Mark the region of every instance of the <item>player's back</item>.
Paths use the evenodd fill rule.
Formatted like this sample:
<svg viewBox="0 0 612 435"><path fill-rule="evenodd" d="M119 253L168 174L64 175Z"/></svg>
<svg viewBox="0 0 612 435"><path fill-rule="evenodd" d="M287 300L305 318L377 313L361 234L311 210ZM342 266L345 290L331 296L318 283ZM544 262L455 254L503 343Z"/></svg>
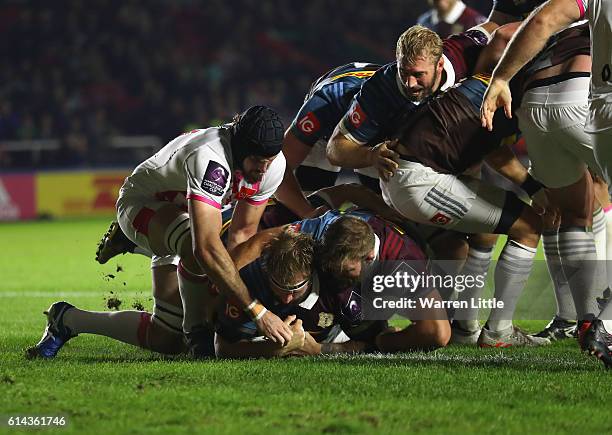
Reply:
<svg viewBox="0 0 612 435"><path fill-rule="evenodd" d="M156 153L136 167L127 180L132 188L139 194L146 195L154 195L162 192L175 191L186 192L188 184L188 173L197 173L193 165L206 164L213 159L226 169L227 173L231 173L231 153L229 131L223 127L214 127L200 130L193 130L179 136L171 141Z"/></svg>

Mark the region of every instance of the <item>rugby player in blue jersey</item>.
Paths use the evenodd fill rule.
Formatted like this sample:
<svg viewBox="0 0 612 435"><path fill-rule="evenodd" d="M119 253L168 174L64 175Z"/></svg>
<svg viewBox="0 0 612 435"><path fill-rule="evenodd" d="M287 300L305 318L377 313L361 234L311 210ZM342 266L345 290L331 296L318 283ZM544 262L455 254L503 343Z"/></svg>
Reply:
<svg viewBox="0 0 612 435"><path fill-rule="evenodd" d="M369 63L355 62L332 69L315 81L306 96L303 104L285 134L283 145L283 153L288 161L285 176L275 196L301 218L311 215L316 211L306 199L303 192L309 192L334 185L341 167L331 165L327 160L325 153L327 142L337 124L347 111L353 98L365 80L373 75L380 65ZM376 191L380 191L377 181L373 184L369 178L363 178L361 182Z"/></svg>
<svg viewBox="0 0 612 435"><path fill-rule="evenodd" d="M320 217L301 221L286 227L273 229L260 233L248 242L248 255L254 255L258 246L264 246L267 240L280 234L285 239L292 239L291 232L310 235L320 242L314 258L311 274L304 272L305 266L301 267L300 273L288 273L282 264L269 266L266 254L241 270L241 274L254 298L264 301L280 317L294 315L301 319L303 328L307 331L303 347L289 352L257 338L258 334L254 324L228 300L219 312L216 345L218 355L228 357L276 356L289 354L296 355L375 350L384 352L424 350L445 346L450 338L450 326L444 310L437 308L422 308L408 313L414 322L403 330L389 329L385 320L364 320L362 285L368 285L361 280L372 270L389 261L400 260L418 262L425 269L426 255L422 247L402 229L367 211L356 210L345 213L331 211ZM343 344L333 343L337 329L338 325L352 340ZM428 290L427 298L441 300L436 290Z"/></svg>

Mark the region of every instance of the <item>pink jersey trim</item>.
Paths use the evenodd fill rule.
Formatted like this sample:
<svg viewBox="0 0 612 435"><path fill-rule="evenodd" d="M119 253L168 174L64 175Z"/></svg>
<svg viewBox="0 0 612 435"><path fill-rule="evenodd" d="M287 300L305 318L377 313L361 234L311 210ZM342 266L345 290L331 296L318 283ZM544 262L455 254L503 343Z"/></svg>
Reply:
<svg viewBox="0 0 612 435"><path fill-rule="evenodd" d="M608 213L611 209L612 211L612 204L610 205L609 205L603 208L604 213Z"/></svg>
<svg viewBox="0 0 612 435"><path fill-rule="evenodd" d="M582 20L584 18L585 14L585 8L582 0L576 0L576 3L578 7L580 10L580 20Z"/></svg>
<svg viewBox="0 0 612 435"><path fill-rule="evenodd" d="M248 198L247 197L246 202L252 205L260 205L266 203L268 200L268 198L261 200L254 200L250 198Z"/></svg>
<svg viewBox="0 0 612 435"><path fill-rule="evenodd" d="M212 206L218 209L222 209L221 204L209 198L200 195L194 194L187 194L187 199L197 200L198 201L203 202Z"/></svg>

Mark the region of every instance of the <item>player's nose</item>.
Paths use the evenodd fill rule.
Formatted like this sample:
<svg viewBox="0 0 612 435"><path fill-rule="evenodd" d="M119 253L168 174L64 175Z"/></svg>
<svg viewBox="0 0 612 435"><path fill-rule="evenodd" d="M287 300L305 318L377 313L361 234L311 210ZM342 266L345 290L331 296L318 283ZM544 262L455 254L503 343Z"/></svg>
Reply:
<svg viewBox="0 0 612 435"><path fill-rule="evenodd" d="M291 293L286 293L288 294L283 294L281 298L281 302L284 304L289 304L294 298L293 294Z"/></svg>

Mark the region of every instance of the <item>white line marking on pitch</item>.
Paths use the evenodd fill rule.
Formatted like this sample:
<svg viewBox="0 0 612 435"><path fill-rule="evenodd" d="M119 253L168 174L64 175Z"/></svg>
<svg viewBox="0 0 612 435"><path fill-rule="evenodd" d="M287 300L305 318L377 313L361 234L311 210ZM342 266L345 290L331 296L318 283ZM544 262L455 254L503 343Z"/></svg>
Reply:
<svg viewBox="0 0 612 435"><path fill-rule="evenodd" d="M109 295L110 291L106 292L102 294L97 291L83 292L85 291L60 292L27 291L22 292L12 291L8 291L6 292L0 292L0 298L42 298L51 297L55 298L68 297L89 297L96 298ZM113 291L113 295L120 297L140 297L151 296L151 293L137 292L129 291L131 292Z"/></svg>

